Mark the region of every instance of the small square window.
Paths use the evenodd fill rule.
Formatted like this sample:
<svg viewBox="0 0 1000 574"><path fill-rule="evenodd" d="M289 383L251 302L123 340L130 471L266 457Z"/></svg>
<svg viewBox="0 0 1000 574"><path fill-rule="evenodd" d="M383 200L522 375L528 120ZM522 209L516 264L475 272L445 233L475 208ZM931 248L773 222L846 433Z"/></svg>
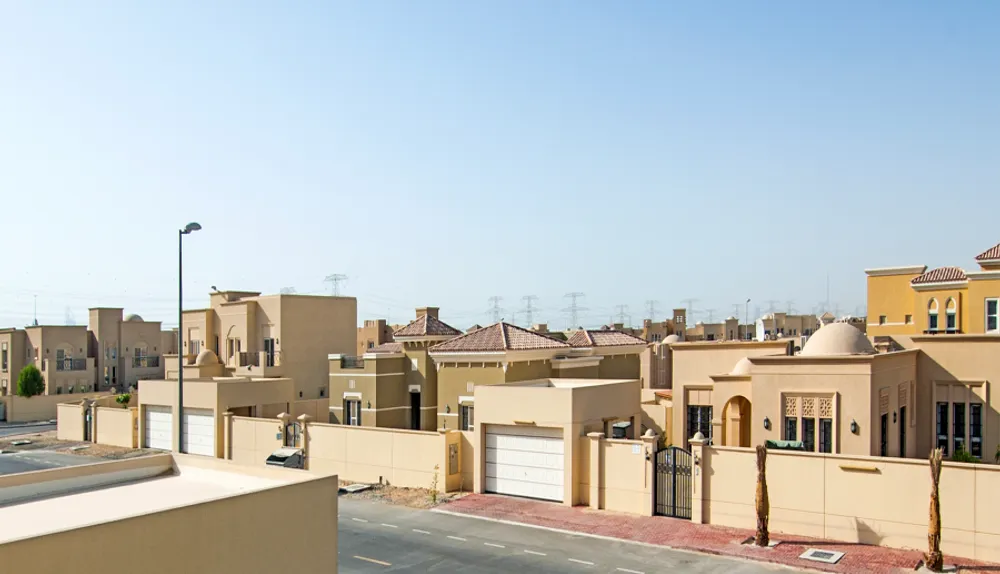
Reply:
<svg viewBox="0 0 1000 574"><path fill-rule="evenodd" d="M411 370L414 371L418 371L419 369L419 362L417 358L411 358Z"/></svg>
<svg viewBox="0 0 1000 574"><path fill-rule="evenodd" d="M906 314L904 320L906 324L912 324L913 322L913 318L911 314Z"/></svg>
<svg viewBox="0 0 1000 574"><path fill-rule="evenodd" d="M880 315L879 318L879 325L885 325L887 321L887 316L885 315Z"/></svg>

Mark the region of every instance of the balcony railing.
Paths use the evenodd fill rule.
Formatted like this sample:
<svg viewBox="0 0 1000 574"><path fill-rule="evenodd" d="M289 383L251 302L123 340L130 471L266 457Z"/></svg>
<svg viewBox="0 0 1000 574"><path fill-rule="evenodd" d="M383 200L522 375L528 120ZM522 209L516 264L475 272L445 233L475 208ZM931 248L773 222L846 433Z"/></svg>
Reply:
<svg viewBox="0 0 1000 574"><path fill-rule="evenodd" d="M256 367L260 365L260 359L258 353L254 352L239 352L237 360L237 367Z"/></svg>
<svg viewBox="0 0 1000 574"><path fill-rule="evenodd" d="M341 356L341 369L363 369L365 366L365 361L363 358L355 356Z"/></svg>
<svg viewBox="0 0 1000 574"><path fill-rule="evenodd" d="M132 362L132 368L159 368L160 364L160 356L140 356L138 357L133 357Z"/></svg>
<svg viewBox="0 0 1000 574"><path fill-rule="evenodd" d="M60 360L58 358L55 362L56 367L56 371L82 371L87 369L87 359L76 359L68 358Z"/></svg>

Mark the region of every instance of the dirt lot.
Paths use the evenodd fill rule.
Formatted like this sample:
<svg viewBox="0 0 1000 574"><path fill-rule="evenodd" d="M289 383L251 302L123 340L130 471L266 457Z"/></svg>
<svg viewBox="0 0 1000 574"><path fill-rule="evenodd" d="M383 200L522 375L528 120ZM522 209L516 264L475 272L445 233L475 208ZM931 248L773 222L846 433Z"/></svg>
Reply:
<svg viewBox="0 0 1000 574"><path fill-rule="evenodd" d="M134 449L74 441L64 441L56 439L56 431L48 431L46 432L0 438L0 451L7 452L20 452L36 450L42 450L77 455L97 457L112 460L131 458L153 454L160 451L145 449ZM16 446L11 443L25 440L32 441L27 445ZM76 449L73 447L85 447Z"/></svg>
<svg viewBox="0 0 1000 574"><path fill-rule="evenodd" d="M423 509L428 509L436 506L465 496L468 492L454 492L445 494L439 493L435 500L430 489L420 488L406 488L374 484L371 489L351 494L342 492L341 496L345 497L371 500L391 504ZM342 480L339 484L343 487L354 483Z"/></svg>

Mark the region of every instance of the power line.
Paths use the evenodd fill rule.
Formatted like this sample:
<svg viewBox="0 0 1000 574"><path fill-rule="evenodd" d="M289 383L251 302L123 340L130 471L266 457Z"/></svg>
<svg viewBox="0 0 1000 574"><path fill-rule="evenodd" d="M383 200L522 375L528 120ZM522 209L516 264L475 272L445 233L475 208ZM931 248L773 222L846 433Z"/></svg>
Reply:
<svg viewBox="0 0 1000 574"><path fill-rule="evenodd" d="M489 310L492 314L493 319L493 323L498 323L501 319L502 309L500 306L500 302L502 301L502 297L498 296L493 296L488 299L491 305Z"/></svg>
<svg viewBox="0 0 1000 574"><path fill-rule="evenodd" d="M765 300L764 303L766 303L768 307L768 313L769 313L773 314L776 310L776 304L780 302L776 300Z"/></svg>
<svg viewBox="0 0 1000 574"><path fill-rule="evenodd" d="M694 317L698 311L695 308L694 304L701 300L694 298L690 298L681 300L687 310L688 317Z"/></svg>
<svg viewBox="0 0 1000 574"><path fill-rule="evenodd" d="M331 289L333 296L340 296L340 283L347 281L348 277L342 274L332 274L325 277L324 282L331 283Z"/></svg>
<svg viewBox="0 0 1000 574"><path fill-rule="evenodd" d="M625 321L625 317L628 311L628 305L621 304L616 306L617 311L619 319L619 323L624 325Z"/></svg>
<svg viewBox="0 0 1000 574"><path fill-rule="evenodd" d="M707 315L707 323L710 324L714 323L714 314L716 310L713 308L709 308L711 309L705 309L704 311Z"/></svg>
<svg viewBox="0 0 1000 574"><path fill-rule="evenodd" d="M526 295L521 298L525 303L525 307L521 310L525 315L527 327L533 326L533 311L535 310L532 305L533 305L533 301L538 299L538 297L533 295Z"/></svg>
<svg viewBox="0 0 1000 574"><path fill-rule="evenodd" d="M656 315L656 306L658 302L654 300L647 300L646 303L647 319L654 322Z"/></svg>
<svg viewBox="0 0 1000 574"><path fill-rule="evenodd" d="M569 298L571 302L569 306L561 311L570 313L571 325L571 329L579 325L579 312L588 310L586 308L579 305L577 300L585 296L585 294L581 292L571 292L564 295L565 298Z"/></svg>

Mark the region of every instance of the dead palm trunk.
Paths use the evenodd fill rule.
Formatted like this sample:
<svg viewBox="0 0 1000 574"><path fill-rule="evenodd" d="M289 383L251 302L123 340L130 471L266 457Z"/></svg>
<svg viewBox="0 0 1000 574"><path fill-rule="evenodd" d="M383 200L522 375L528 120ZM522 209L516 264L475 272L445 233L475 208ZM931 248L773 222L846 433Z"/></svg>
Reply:
<svg viewBox="0 0 1000 574"><path fill-rule="evenodd" d="M925 555L924 560L926 568L933 572L941 572L943 568L943 557L940 550L941 530L939 487L942 457L942 452L939 448L932 451L929 457L931 476L931 491L929 513L928 538L928 551Z"/></svg>
<svg viewBox="0 0 1000 574"><path fill-rule="evenodd" d="M766 480L766 447L763 445L757 445L756 450L757 477L756 498L756 516L757 520L754 544L758 546L765 547L769 545L769 534L768 530L769 510L769 501Z"/></svg>

